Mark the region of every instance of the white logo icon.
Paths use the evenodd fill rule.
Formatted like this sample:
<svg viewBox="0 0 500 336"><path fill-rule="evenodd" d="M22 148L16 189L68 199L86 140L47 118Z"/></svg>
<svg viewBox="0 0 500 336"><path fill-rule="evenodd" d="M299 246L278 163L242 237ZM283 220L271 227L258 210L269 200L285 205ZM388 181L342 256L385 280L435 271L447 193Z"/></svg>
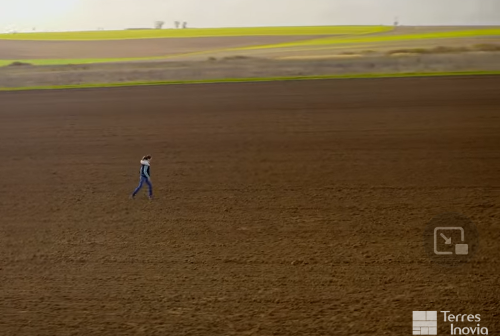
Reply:
<svg viewBox="0 0 500 336"><path fill-rule="evenodd" d="M438 251L437 244L438 246L438 240L443 239L445 245L452 245L452 237L448 238L443 232L440 233L438 238L438 231L447 231L458 230L461 232L461 238L462 244L455 244L455 255L468 255L468 244L464 244L465 236L464 229L461 227L436 227L434 230L434 253L437 255L449 255L454 253L450 251Z"/></svg>
<svg viewBox="0 0 500 336"><path fill-rule="evenodd" d="M413 311L413 335L437 335L437 311Z"/></svg>

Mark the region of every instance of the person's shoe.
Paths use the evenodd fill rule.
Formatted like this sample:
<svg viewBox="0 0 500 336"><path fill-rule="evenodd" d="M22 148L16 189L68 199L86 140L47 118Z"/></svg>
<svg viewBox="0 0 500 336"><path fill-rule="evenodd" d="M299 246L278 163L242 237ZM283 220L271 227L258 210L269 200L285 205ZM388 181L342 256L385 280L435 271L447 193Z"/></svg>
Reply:
<svg viewBox="0 0 500 336"><path fill-rule="evenodd" d="M149 200L153 200L153 196L149 196Z"/></svg>
<svg viewBox="0 0 500 336"><path fill-rule="evenodd" d="M135 195L130 195L129 198L133 200L135 199Z"/></svg>

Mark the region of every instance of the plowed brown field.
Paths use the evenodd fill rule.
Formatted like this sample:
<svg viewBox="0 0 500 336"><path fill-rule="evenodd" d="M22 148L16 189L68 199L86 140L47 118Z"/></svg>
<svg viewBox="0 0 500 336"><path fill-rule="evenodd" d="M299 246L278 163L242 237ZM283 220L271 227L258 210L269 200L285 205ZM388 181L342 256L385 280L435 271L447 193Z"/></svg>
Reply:
<svg viewBox="0 0 500 336"><path fill-rule="evenodd" d="M204 51L216 49L225 49L279 43L292 42L316 38L320 36L243 36L239 37L212 37L190 38L168 38L150 39L98 41L44 41L0 40L0 59L17 59L21 60L38 59L58 59L73 58L77 59L88 58L123 58L144 57L163 56Z"/></svg>
<svg viewBox="0 0 500 336"><path fill-rule="evenodd" d="M201 335L411 335L413 310L450 311L455 314L481 314L481 326L489 328L489 335L498 334L500 326L500 77L392 79L201 85L0 93L0 335ZM423 250L423 228L435 215L453 210L473 220L480 234L480 250L468 264L452 268L434 265ZM127 198L138 182L139 157L152 154L152 178L157 199L149 202L142 191L135 201ZM449 327L439 319L439 335L449 335Z"/></svg>

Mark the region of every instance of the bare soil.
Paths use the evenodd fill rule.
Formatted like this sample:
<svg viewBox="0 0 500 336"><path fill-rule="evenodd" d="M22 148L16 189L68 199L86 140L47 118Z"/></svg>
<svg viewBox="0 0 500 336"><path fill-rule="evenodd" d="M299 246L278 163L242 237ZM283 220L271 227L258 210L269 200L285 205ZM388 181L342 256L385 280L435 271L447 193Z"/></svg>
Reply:
<svg viewBox="0 0 500 336"><path fill-rule="evenodd" d="M253 56L280 59L292 57L302 57L334 55L350 52L364 54L370 52L382 54L394 50L406 48L421 48L454 47L473 48L478 45L485 44L492 45L500 47L500 38L477 38L467 39L462 39L419 40L411 41L391 41L376 43L365 43L345 44L332 46L298 47L279 49L271 49L253 50L248 52L248 56ZM222 51L211 56L215 56L229 53ZM197 57L194 55L189 58ZM187 60L187 57L182 58Z"/></svg>
<svg viewBox="0 0 500 336"><path fill-rule="evenodd" d="M444 310L459 314L481 314L481 325L497 335L500 325L500 156L500 77L471 77L197 85L111 89L21 92L0 92L0 312L0 335L83 335L412 335L412 310ZM423 232L426 224L438 213L456 211L472 219L480 234L480 250L469 263L453 269L433 264L424 251ZM135 201L127 198L138 182L138 160L145 154L153 154L152 177L157 198L150 202L142 192ZM439 321L439 334L449 334L449 327Z"/></svg>
<svg viewBox="0 0 500 336"><path fill-rule="evenodd" d="M0 59L26 60L33 59L74 59L97 58L126 58L163 56L195 52L216 49L222 49L297 41L310 39L318 37L316 36L244 36L242 37L220 37L186 38L147 39L129 40L93 41L34 41L0 40Z"/></svg>

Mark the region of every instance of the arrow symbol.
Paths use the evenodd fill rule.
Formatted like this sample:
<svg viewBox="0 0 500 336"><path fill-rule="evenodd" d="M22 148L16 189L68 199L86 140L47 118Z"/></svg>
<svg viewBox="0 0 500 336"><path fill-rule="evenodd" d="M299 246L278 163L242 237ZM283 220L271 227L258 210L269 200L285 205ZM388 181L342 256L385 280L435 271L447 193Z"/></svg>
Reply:
<svg viewBox="0 0 500 336"><path fill-rule="evenodd" d="M451 238L452 237L448 238L442 233L439 235L445 240L445 244L449 245L450 243L451 245Z"/></svg>

